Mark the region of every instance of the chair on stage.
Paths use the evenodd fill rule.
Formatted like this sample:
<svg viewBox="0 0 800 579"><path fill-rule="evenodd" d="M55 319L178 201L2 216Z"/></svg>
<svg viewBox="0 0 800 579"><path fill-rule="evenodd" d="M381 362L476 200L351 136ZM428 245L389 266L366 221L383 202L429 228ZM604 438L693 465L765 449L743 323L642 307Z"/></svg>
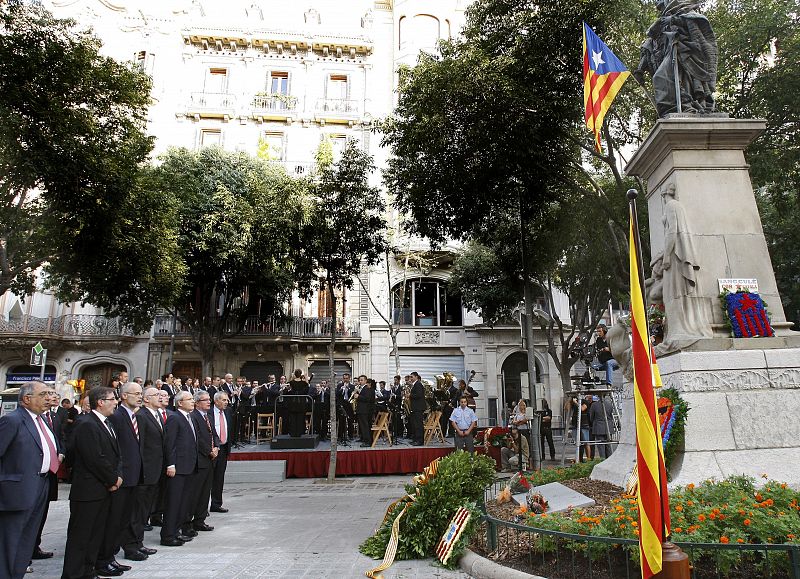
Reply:
<svg viewBox="0 0 800 579"><path fill-rule="evenodd" d="M442 413L441 411L430 412L424 424L424 445L428 445L434 439L438 438L441 443L445 442L442 430L441 429L440 420Z"/></svg>
<svg viewBox="0 0 800 579"><path fill-rule="evenodd" d="M389 422L390 412L378 412L375 419L374 423L371 428L373 438L371 447L375 447L375 446L382 435L385 435L389 445L392 446L392 440L389 428Z"/></svg>
<svg viewBox="0 0 800 579"><path fill-rule="evenodd" d="M277 432L275 426L275 415L272 413L264 414L260 413L256 415L256 444L260 444L262 441L262 433L264 433L263 440L268 442L275 438L277 433L280 432L282 424L282 418L278 418Z"/></svg>

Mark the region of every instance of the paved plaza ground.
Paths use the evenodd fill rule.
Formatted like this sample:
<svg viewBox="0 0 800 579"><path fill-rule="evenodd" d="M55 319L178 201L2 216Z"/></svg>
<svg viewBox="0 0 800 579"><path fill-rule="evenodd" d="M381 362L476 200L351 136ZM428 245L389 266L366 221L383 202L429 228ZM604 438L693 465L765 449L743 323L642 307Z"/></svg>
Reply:
<svg viewBox="0 0 800 579"><path fill-rule="evenodd" d="M401 496L404 484L410 481L410 476L351 477L333 485L321 484L317 479L289 479L281 483L229 485L225 490L225 505L231 512L223 514L213 513L206 522L215 527L215 531L201 533L191 542L181 547L166 547L159 545L158 527L145 535L145 544L160 551L143 562L126 561L119 555L118 560L134 568L122 577L133 579L155 578L188 579L210 578L229 579L258 578L350 578L363 577L366 570L378 563L358 552L358 544L373 532L390 502ZM54 559L34 561L34 572L26 577L53 579L60 578L69 512L68 485L61 485L59 501L52 503L43 539L43 549L56 552ZM388 578L468 578L466 574L441 568L428 561L399 561L383 574Z"/></svg>

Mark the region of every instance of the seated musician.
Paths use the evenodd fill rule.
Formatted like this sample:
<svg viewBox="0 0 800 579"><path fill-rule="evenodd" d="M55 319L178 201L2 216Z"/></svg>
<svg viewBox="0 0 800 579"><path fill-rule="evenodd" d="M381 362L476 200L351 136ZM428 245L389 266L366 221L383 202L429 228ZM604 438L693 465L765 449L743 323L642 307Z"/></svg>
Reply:
<svg viewBox="0 0 800 579"><path fill-rule="evenodd" d="M468 385L466 381L460 378L459 383L459 397L467 397L467 406L475 411L477 407L474 399L480 395L472 388L472 387Z"/></svg>

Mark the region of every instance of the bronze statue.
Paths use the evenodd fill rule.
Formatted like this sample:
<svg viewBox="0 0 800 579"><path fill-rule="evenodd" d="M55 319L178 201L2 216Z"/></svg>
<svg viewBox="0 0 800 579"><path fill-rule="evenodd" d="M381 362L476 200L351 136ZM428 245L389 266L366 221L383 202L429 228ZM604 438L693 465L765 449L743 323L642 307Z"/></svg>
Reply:
<svg viewBox="0 0 800 579"><path fill-rule="evenodd" d="M642 84L645 72L651 74L655 95L655 100L659 118L670 113L683 112L703 114L714 112L714 95L717 73L718 50L715 36L708 19L697 11L700 4L699 0L656 0L656 6L662 14L650 27L647 32L648 39L641 46L641 60L633 75Z"/></svg>

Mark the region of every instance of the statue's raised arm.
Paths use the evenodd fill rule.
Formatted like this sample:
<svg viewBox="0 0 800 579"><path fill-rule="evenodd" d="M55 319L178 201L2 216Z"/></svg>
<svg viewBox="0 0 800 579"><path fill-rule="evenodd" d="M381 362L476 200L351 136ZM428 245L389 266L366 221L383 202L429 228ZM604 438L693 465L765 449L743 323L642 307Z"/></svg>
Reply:
<svg viewBox="0 0 800 579"><path fill-rule="evenodd" d="M657 0L656 5L662 15L647 30L647 38L641 46L641 60L633 76L642 83L645 72L652 76L656 105L660 117L677 112L704 114L714 112L714 95L717 73L718 53L716 39L708 19L697 11L701 2L694 0Z"/></svg>

